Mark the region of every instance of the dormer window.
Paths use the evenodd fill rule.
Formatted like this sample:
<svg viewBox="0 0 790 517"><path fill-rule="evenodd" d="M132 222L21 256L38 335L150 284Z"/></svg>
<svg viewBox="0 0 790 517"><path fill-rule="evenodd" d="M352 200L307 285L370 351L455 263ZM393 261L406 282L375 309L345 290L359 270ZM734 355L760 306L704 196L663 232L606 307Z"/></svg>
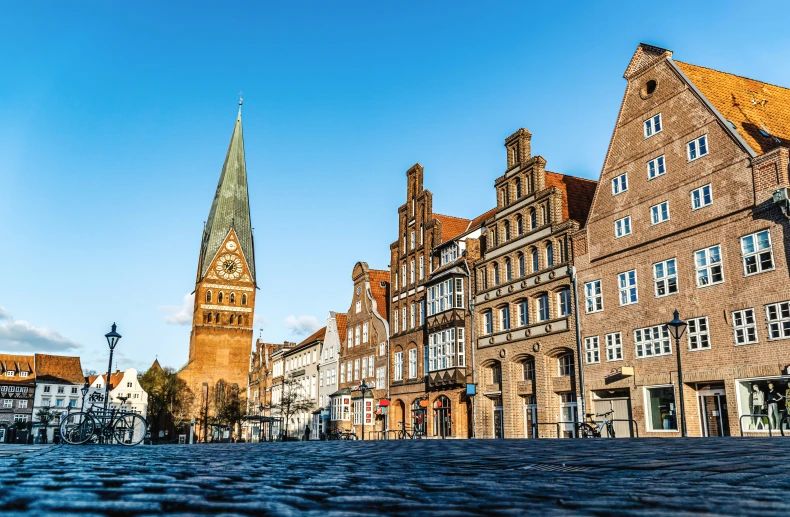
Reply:
<svg viewBox="0 0 790 517"><path fill-rule="evenodd" d="M441 251L441 267L447 264L455 261L458 257L458 245L454 243L450 245L445 247Z"/></svg>
<svg viewBox="0 0 790 517"><path fill-rule="evenodd" d="M27 376L28 378L29 373L30 372L20 372L20 377L26 378Z"/></svg>
<svg viewBox="0 0 790 517"><path fill-rule="evenodd" d="M9 370L10 371L6 371L5 374L7 377L11 377L15 376L15 371Z"/></svg>

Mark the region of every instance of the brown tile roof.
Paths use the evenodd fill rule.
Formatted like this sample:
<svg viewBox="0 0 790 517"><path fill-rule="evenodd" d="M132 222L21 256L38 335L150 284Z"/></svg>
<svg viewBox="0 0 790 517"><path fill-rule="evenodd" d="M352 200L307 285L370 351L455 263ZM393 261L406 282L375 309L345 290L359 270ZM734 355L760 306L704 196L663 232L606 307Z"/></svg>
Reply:
<svg viewBox="0 0 790 517"><path fill-rule="evenodd" d="M499 208L495 207L490 210L482 214L471 220L468 226L466 231L469 231L475 229L479 226L483 224L486 220L494 216L498 209Z"/></svg>
<svg viewBox="0 0 790 517"><path fill-rule="evenodd" d="M38 379L42 380L63 381L75 384L84 384L84 378L79 357L61 356L37 353L35 356L35 367Z"/></svg>
<svg viewBox="0 0 790 517"><path fill-rule="evenodd" d="M740 135L757 154L763 154L781 145L790 146L790 89L735 75L691 64L675 61L677 65L722 116L733 124ZM761 130L767 133L762 135Z"/></svg>
<svg viewBox="0 0 790 517"><path fill-rule="evenodd" d="M323 341L325 337L326 330L326 326L323 327L311 335L301 342L295 347L290 350L293 351L308 345L316 341Z"/></svg>
<svg viewBox="0 0 790 517"><path fill-rule="evenodd" d="M377 312L384 320L388 320L387 291L389 285L390 275L390 271L386 270L371 270L369 272L369 277L371 293L377 305Z"/></svg>
<svg viewBox="0 0 790 517"><path fill-rule="evenodd" d="M437 214L433 214L433 217L442 223L442 242L446 242L461 234L468 228L470 221L467 219Z"/></svg>
<svg viewBox="0 0 790 517"><path fill-rule="evenodd" d="M110 378L110 390L114 389L120 386L125 372L121 372L120 370L115 371L117 372L111 373Z"/></svg>
<svg viewBox="0 0 790 517"><path fill-rule="evenodd" d="M335 317L337 325L339 340L342 344L344 342L347 329L348 317L346 313L336 313Z"/></svg>
<svg viewBox="0 0 790 517"><path fill-rule="evenodd" d="M0 354L0 382L24 382L33 380L35 377L35 369L34 356L11 354ZM13 378L5 376L5 372L10 370L16 372ZM18 372L28 372L28 377L21 377Z"/></svg>
<svg viewBox="0 0 790 517"><path fill-rule="evenodd" d="M598 182L582 178L546 171L546 188L554 186L562 190L565 194L563 197L563 220L572 219L580 223L582 227L586 224L595 191Z"/></svg>
<svg viewBox="0 0 790 517"><path fill-rule="evenodd" d="M93 383L101 376L97 375L93 375L86 378L89 385L93 385Z"/></svg>

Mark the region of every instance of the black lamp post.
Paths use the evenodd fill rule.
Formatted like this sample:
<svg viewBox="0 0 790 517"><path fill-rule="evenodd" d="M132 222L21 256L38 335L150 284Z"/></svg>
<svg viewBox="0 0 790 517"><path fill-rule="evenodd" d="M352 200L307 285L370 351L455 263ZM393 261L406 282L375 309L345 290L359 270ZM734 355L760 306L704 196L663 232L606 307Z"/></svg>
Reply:
<svg viewBox="0 0 790 517"><path fill-rule="evenodd" d="M262 440L262 434L263 414L264 406L261 404L259 404L259 434L258 439L259 437L259 444Z"/></svg>
<svg viewBox="0 0 790 517"><path fill-rule="evenodd" d="M81 389L82 397L82 404L81 408L84 412L85 408L84 407L85 405L85 396L86 398L88 391L89 393L89 385L87 380Z"/></svg>
<svg viewBox="0 0 790 517"><path fill-rule="evenodd" d="M115 347L122 336L116 331L117 325L113 322L111 332L105 334L110 350L109 362L106 382L105 398L104 403L104 408L107 409L109 400L110 384L110 379L112 364L113 352Z"/></svg>
<svg viewBox="0 0 790 517"><path fill-rule="evenodd" d="M678 373L678 388L679 392L681 431L682 437L687 437L684 403L683 382L680 346L679 342L687 327L687 322L680 319L678 310L674 310L674 319L667 324L668 330L675 340L676 348L677 365Z"/></svg>
<svg viewBox="0 0 790 517"><path fill-rule="evenodd" d="M360 388L362 395L362 440L366 439L365 438L365 430L366 408L366 404L365 395L366 391L369 391L369 387L363 379L360 383Z"/></svg>

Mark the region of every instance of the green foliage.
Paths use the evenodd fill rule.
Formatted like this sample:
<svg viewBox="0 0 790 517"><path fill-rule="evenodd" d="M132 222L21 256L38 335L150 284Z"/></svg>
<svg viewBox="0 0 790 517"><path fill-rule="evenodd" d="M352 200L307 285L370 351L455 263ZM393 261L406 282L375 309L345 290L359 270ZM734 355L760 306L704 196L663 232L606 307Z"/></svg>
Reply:
<svg viewBox="0 0 790 517"><path fill-rule="evenodd" d="M151 368L139 377L140 386L148 393L148 421L157 427L163 418L171 420L176 427L190 420L195 397L185 382L178 377L174 369L168 368Z"/></svg>

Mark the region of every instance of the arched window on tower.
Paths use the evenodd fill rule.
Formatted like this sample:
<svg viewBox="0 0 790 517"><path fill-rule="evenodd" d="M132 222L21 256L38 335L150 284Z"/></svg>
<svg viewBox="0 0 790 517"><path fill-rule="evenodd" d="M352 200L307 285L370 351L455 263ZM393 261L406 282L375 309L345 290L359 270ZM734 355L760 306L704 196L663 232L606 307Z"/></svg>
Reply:
<svg viewBox="0 0 790 517"><path fill-rule="evenodd" d="M229 324L232 325L235 323L235 317L232 313L229 318Z"/></svg>
<svg viewBox="0 0 790 517"><path fill-rule="evenodd" d="M218 303L222 303L224 298L224 294L221 290L218 295Z"/></svg>
<svg viewBox="0 0 790 517"><path fill-rule="evenodd" d="M241 301L242 305L247 305L247 296L246 294L242 294L242 298Z"/></svg>
<svg viewBox="0 0 790 517"><path fill-rule="evenodd" d="M230 304L235 304L235 293L231 292L229 298Z"/></svg>
<svg viewBox="0 0 790 517"><path fill-rule="evenodd" d="M208 313L207 316L207 323L211 323L213 322L212 313Z"/></svg>
<svg viewBox="0 0 790 517"><path fill-rule="evenodd" d="M218 324L221 323L220 318L220 313L215 313L214 318L214 322Z"/></svg>
<svg viewBox="0 0 790 517"><path fill-rule="evenodd" d="M212 291L210 290L209 289L206 293L206 303L211 303L212 299Z"/></svg>

